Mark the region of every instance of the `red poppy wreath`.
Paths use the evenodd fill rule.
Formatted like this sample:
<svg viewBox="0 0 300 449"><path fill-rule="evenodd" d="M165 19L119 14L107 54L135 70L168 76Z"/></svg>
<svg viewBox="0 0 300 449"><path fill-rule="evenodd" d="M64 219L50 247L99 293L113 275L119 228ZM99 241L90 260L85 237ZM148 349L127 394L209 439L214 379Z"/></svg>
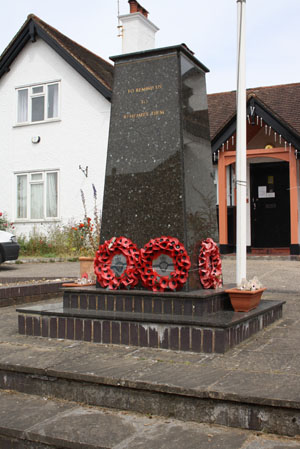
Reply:
<svg viewBox="0 0 300 449"><path fill-rule="evenodd" d="M221 287L222 285L222 267L220 255L218 247L212 238L208 238L202 241L201 246L199 257L199 272L200 280L202 285L205 289Z"/></svg>
<svg viewBox="0 0 300 449"><path fill-rule="evenodd" d="M114 237L100 245L95 257L94 268L97 280L101 287L113 290L120 288L130 289L137 285L139 278L139 273L138 269L139 263L139 249L131 240L124 237Z"/></svg>
<svg viewBox="0 0 300 449"><path fill-rule="evenodd" d="M188 272L191 265L190 259L184 247L177 238L163 236L158 238L152 239L140 250L140 275L143 286L152 291L164 291L168 289L173 290L180 290L185 283L188 277Z"/></svg>

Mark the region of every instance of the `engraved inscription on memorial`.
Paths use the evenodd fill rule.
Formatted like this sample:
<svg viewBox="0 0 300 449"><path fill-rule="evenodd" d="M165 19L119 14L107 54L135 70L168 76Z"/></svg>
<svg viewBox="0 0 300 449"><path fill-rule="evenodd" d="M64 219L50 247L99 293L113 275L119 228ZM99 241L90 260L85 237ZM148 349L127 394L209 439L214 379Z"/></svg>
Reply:
<svg viewBox="0 0 300 449"><path fill-rule="evenodd" d="M161 276L166 276L170 277L170 273L174 270L174 266L173 259L169 256L165 254L160 254L157 258L153 260L153 265L152 263L153 270Z"/></svg>
<svg viewBox="0 0 300 449"><path fill-rule="evenodd" d="M144 107L151 102L149 98L141 98L140 95L141 94L158 91L164 88L162 84L151 85L142 87L130 88L127 89L127 94L132 95L137 94L136 103L134 106L136 108L140 107ZM157 109L153 110L146 111L144 110L140 112L128 112L123 115L123 119L137 119L149 117L154 117L161 116L165 114L165 110L161 109Z"/></svg>

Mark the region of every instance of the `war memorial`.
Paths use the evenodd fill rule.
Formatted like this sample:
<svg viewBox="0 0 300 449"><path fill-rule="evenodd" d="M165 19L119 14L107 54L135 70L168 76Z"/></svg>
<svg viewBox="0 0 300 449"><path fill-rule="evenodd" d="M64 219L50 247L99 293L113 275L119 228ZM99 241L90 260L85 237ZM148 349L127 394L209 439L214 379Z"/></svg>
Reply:
<svg viewBox="0 0 300 449"><path fill-rule="evenodd" d="M248 312L234 312L224 288L208 289L203 287L199 274L199 253L205 239L218 240L217 231L215 188L213 178L205 79L206 67L196 59L185 44L113 57L115 69L102 221L101 246L96 256L95 267L98 283L95 287L75 287L64 290L63 305L35 306L19 309L19 332L26 335L41 335L49 338L63 338L104 343L209 353L223 353L282 317L282 301L262 300L257 308Z"/></svg>

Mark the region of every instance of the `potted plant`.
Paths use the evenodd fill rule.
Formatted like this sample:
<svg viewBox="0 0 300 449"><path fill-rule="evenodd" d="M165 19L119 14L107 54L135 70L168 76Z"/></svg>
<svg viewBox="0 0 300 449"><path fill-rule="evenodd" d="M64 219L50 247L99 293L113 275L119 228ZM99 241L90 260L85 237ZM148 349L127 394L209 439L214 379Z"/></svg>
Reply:
<svg viewBox="0 0 300 449"><path fill-rule="evenodd" d="M230 299L233 309L237 312L247 312L254 309L259 305L261 299L262 293L267 289L264 288L256 277L252 278L254 279L248 281L245 279L242 280L241 284L234 288L228 289L224 291L229 294Z"/></svg>

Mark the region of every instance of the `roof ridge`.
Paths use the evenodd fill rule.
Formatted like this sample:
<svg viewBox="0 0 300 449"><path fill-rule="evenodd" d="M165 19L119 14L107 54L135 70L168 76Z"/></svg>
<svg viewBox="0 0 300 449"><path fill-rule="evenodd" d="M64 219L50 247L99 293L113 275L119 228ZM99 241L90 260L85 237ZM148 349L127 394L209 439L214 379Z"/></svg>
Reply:
<svg viewBox="0 0 300 449"><path fill-rule="evenodd" d="M29 14L28 18L32 18L34 20L39 24L43 26L44 24L46 27L46 32L48 27L54 31L73 43L77 46L81 48L92 55L104 62L110 66L113 67L113 65L108 61L103 58L97 54L93 52L77 42L66 35L53 26L48 24L48 23L41 19L37 16L33 14Z"/></svg>
<svg viewBox="0 0 300 449"><path fill-rule="evenodd" d="M265 89L270 89L282 87L293 86L299 85L300 87L300 82L296 82L298 83L286 83L274 85L263 86L251 88L247 88L247 90Z"/></svg>
<svg viewBox="0 0 300 449"><path fill-rule="evenodd" d="M252 87L246 88L246 90L247 92L251 91L260 90L271 89L283 87L296 86L300 86L300 82L294 82L296 83L291 83L272 85L264 86ZM236 93L236 88L235 90L219 92L208 94L208 96L215 96L220 95L231 94Z"/></svg>

